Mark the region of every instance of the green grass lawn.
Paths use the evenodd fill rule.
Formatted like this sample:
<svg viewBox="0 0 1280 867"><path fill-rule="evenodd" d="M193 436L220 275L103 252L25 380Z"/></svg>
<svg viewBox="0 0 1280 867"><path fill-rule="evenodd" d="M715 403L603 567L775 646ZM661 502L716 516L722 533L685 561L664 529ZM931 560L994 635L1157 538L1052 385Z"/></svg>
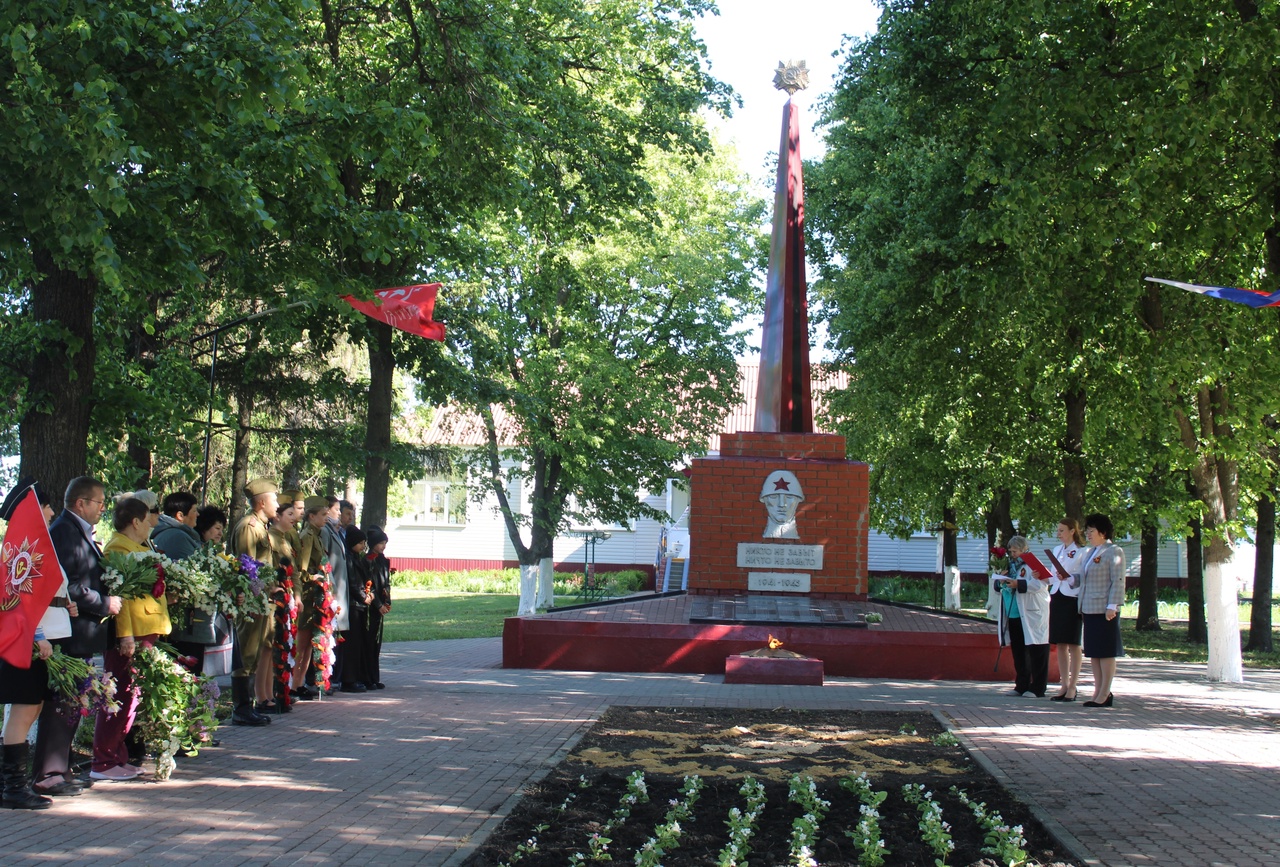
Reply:
<svg viewBox="0 0 1280 867"><path fill-rule="evenodd" d="M501 636L504 618L516 615L519 596L488 593L463 593L405 588L394 588L392 609L384 624L384 642Z"/></svg>
<svg viewBox="0 0 1280 867"><path fill-rule="evenodd" d="M1207 662L1207 645L1190 643L1187 639L1188 630L1185 621L1162 622L1160 631L1136 631L1134 619L1121 618L1122 641L1127 655L1131 657L1203 664ZM1249 651L1243 652L1243 665L1247 668L1280 668L1280 649L1267 653ZM1248 619L1242 620L1241 647L1246 645L1248 637ZM1280 648L1280 630L1273 630L1273 644Z"/></svg>

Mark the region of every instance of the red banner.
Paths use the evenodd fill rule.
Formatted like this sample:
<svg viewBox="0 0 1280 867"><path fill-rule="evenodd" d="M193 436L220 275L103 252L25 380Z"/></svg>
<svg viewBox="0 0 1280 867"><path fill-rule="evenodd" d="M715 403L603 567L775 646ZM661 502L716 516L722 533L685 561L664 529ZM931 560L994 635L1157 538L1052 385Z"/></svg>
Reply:
<svg viewBox="0 0 1280 867"><path fill-rule="evenodd" d="M37 626L62 582L62 573L36 492L33 488L25 494L12 513L0 549L0 657L16 668L27 669L31 667L34 635Z"/></svg>
<svg viewBox="0 0 1280 867"><path fill-rule="evenodd" d="M444 325L432 319L437 293L443 284L433 283L379 290L375 294L375 300L371 302L361 301L349 295L343 297L351 306L371 317L408 333L432 340L443 341L445 332Z"/></svg>

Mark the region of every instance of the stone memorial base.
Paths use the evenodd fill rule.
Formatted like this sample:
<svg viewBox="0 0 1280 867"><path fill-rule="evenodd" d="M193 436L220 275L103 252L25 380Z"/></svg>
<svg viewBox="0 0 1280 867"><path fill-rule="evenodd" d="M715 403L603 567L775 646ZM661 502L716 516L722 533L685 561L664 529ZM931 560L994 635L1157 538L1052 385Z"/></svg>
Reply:
<svg viewBox="0 0 1280 867"><path fill-rule="evenodd" d="M724 682L736 684L811 685L824 685L824 665L821 659L805 657L773 657L739 655L726 656Z"/></svg>
<svg viewBox="0 0 1280 867"><path fill-rule="evenodd" d="M846 439L838 435L752 432L722 433L718 456L693 460L689 524L691 560L687 590L692 594L720 595L750 593L858 601L867 599L868 466L845 458ZM794 518L790 526L780 525L765 502L766 496L777 493L793 497Z"/></svg>

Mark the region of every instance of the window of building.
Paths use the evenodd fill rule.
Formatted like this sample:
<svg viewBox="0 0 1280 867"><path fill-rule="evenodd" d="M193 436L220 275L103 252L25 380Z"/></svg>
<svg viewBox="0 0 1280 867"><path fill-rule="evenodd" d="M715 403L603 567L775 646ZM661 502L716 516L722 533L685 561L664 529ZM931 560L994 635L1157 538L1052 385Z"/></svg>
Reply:
<svg viewBox="0 0 1280 867"><path fill-rule="evenodd" d="M466 486L457 480L441 479L427 479L412 484L409 491L410 507L410 522L431 525L461 526L466 524L467 492Z"/></svg>

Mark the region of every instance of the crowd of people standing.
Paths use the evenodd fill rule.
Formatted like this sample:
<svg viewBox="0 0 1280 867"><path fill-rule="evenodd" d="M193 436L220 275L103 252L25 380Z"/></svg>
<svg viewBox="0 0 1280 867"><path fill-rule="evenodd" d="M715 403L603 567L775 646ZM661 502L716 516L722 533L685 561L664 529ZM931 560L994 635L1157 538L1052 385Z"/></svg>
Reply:
<svg viewBox="0 0 1280 867"><path fill-rule="evenodd" d="M390 564L384 553L388 538L379 527L356 527L354 504L334 497L307 496L298 490L282 491L271 480L256 478L244 488L250 507L228 532L226 512L214 506L199 507L192 493L177 490L160 501L152 491L139 491L116 498L111 510L112 537L103 545L94 535L109 506L104 483L82 476L68 485L56 520L52 501L31 478L20 481L0 508L0 518L7 521L23 495L34 489L42 508L63 580L35 632L31 666L26 669L0 661L0 705L10 705L4 729L0 805L10 809L45 809L56 797L81 795L96 782L124 782L143 775L144 744L133 735L140 695L133 681L133 659L139 649L172 642L195 669L219 675L211 648L231 643L233 725L270 725L274 713L288 712L296 701L312 700L327 683L353 694L384 688L379 665L383 618L391 611ZM153 551L178 562L210 547L221 552L225 546L228 555L256 560L264 594L297 619L280 628L280 616L247 614L230 621L222 614L202 619L197 611L170 612L171 592L126 599L110 594L104 584L104 556ZM100 656L102 669L114 676L118 709L99 708L95 716L91 766L86 774L73 763L72 749L82 715L68 712L50 686L47 664L55 650L91 664ZM311 662L313 643L333 648L323 683L317 683ZM281 678L272 676L286 637L294 657ZM28 742L31 726L37 726L33 753ZM305 584L323 592L307 596L301 591Z"/></svg>
<svg viewBox="0 0 1280 867"><path fill-rule="evenodd" d="M1065 517L1057 527L1058 546L1048 555L1052 566L1040 571L1024 536L1012 536L1007 545L1008 569L992 574L989 607L997 621L1001 645L1011 648L1015 672L1013 695L1044 698L1048 690L1049 645L1056 645L1060 689L1050 700L1058 702L1076 702L1083 657L1090 657L1094 695L1082 705L1090 708L1115 706L1111 688L1116 672L1116 658L1124 655L1120 631L1119 611L1125 597L1125 556L1122 548L1113 542L1114 526L1107 516L1093 513L1085 518L1083 536L1077 521Z"/></svg>

